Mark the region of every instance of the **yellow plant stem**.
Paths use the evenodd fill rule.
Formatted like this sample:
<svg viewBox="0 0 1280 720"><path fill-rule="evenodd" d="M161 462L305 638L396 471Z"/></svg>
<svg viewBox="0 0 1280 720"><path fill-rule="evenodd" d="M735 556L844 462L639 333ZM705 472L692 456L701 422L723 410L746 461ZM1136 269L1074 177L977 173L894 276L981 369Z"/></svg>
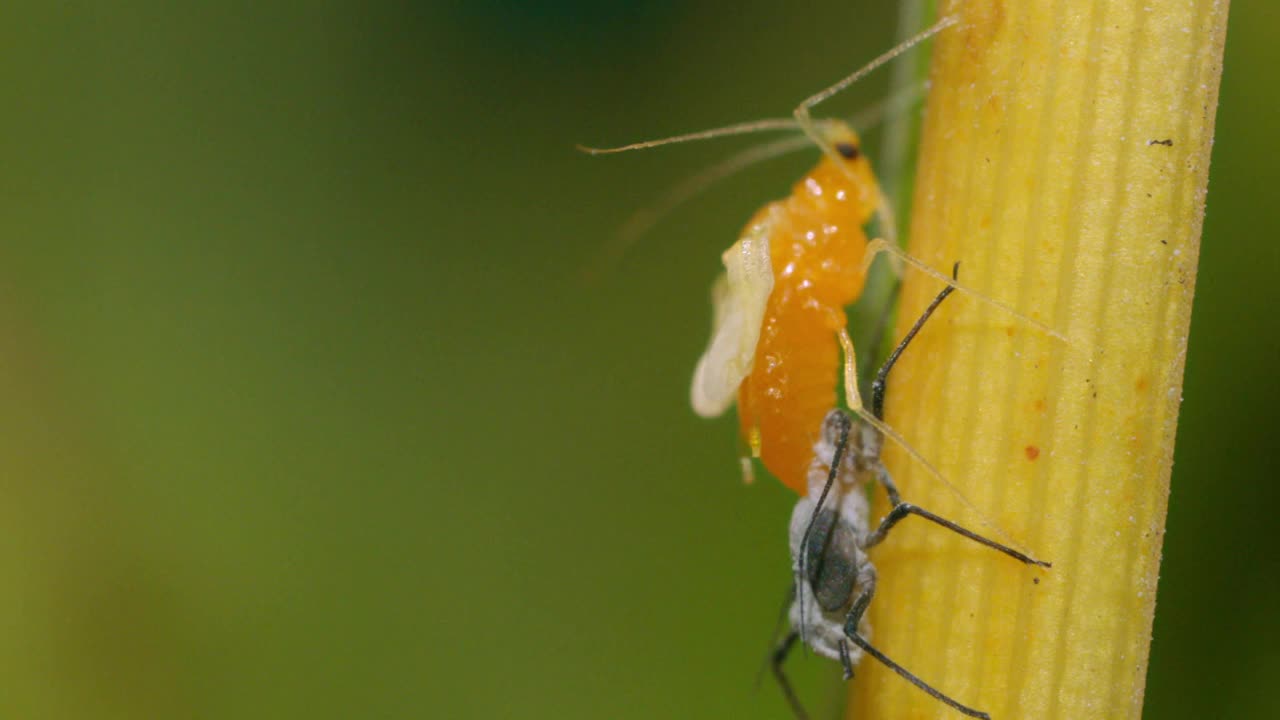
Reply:
<svg viewBox="0 0 1280 720"><path fill-rule="evenodd" d="M1083 2L964 0L943 4L962 21L936 38L911 227L911 252L944 271L960 260L960 281L1067 335L1063 343L964 292L953 295L895 368L888 391L888 420L958 487L972 507L890 445L885 458L906 499L1053 563L1052 569L1029 568L920 519L906 519L872 555L881 580L869 614L875 646L937 689L996 718L1063 719L1140 718L1228 10L1227 0L1094 0ZM955 718L960 716L868 658L860 666L851 693L850 718ZM939 288L938 281L908 269L900 315L899 338Z"/></svg>

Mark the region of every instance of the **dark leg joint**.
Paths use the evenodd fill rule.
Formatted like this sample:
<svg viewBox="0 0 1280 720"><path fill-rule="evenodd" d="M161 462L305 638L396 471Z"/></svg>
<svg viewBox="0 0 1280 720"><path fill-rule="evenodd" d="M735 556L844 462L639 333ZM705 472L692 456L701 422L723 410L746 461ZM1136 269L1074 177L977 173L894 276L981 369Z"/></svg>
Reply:
<svg viewBox="0 0 1280 720"><path fill-rule="evenodd" d="M900 343L892 352L878 372L872 384L872 413L878 420L883 420L884 398L888 375L900 356L936 309L954 290L953 285L947 285L934 299L918 319ZM958 280L958 273L959 261L953 267L953 279Z"/></svg>
<svg viewBox="0 0 1280 720"><path fill-rule="evenodd" d="M796 695L783 669L783 664L793 646L799 638L799 634L793 630L785 637L772 654L771 663L773 673L783 693L784 697L798 720L807 720L808 716L803 706Z"/></svg>
<svg viewBox="0 0 1280 720"><path fill-rule="evenodd" d="M842 641L838 646L839 652L839 658L843 671L843 678L846 682L852 680L854 676L854 667L848 649L847 643Z"/></svg>
<svg viewBox="0 0 1280 720"><path fill-rule="evenodd" d="M931 512L909 503L901 503L894 507L881 523L877 530L868 537L866 546L871 547L881 542L892 528L909 514L917 515L982 545L1000 552L1024 563L1047 568L1052 567L1051 563L1038 560L1007 546L989 539Z"/></svg>
<svg viewBox="0 0 1280 720"><path fill-rule="evenodd" d="M848 635L849 640L860 647L863 651L912 684L932 697L963 714L981 720L990 720L990 716L986 713L962 704L937 690L898 664L887 657L858 634L854 633Z"/></svg>

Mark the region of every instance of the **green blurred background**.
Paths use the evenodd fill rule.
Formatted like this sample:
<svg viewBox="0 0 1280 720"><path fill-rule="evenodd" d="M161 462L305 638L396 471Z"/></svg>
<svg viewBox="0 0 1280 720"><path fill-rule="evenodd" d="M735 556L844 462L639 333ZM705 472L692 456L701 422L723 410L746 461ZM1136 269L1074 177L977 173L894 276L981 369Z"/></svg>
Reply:
<svg viewBox="0 0 1280 720"><path fill-rule="evenodd" d="M708 281L744 219L812 162L811 153L746 172L668 219L600 285L582 284L578 273L621 220L665 188L734 147L732 141L596 160L572 152L573 142L616 143L786 112L799 99L891 45L896 26L890 3L816 3L804 11L768 2L537 3L434 2L31 3L0 10L3 236L0 269L0 718L551 717L561 718L788 717L775 687L752 688L786 581L785 529L793 498L772 480L743 488L733 461L733 421L701 422L686 407L687 378L706 338ZM1280 272L1277 113L1280 13L1273 2L1238 2L1233 7L1145 717L1279 717L1280 649L1277 455L1272 449L1280 399L1280 323L1271 301ZM833 666L803 658L796 665L811 706L833 696ZM831 105L849 112L885 94L882 74Z"/></svg>

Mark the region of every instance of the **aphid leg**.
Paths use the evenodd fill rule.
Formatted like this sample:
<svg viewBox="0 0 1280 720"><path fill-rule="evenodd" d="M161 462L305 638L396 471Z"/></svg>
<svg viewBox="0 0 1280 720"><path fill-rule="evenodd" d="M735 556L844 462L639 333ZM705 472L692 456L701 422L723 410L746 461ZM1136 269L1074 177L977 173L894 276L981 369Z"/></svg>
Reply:
<svg viewBox="0 0 1280 720"><path fill-rule="evenodd" d="M842 667L843 678L846 682L853 679L855 672L853 663L849 652L847 643L841 641L838 646L839 657L839 661Z"/></svg>
<svg viewBox="0 0 1280 720"><path fill-rule="evenodd" d="M1008 555L1025 563L1051 568L1051 563L1037 560L1025 554L977 534L955 523L916 506L903 502L888 470L881 465L877 473L879 481L885 488L892 508L879 527L867 540L866 547L871 547L881 542L892 527L909 514L916 514L954 531L967 538ZM872 410L877 419L883 419L883 407L888 375L901 355L916 336L925 323L955 288L949 285L936 296L881 367L872 386ZM953 265L952 279L958 279L959 261Z"/></svg>
<svg viewBox="0 0 1280 720"><path fill-rule="evenodd" d="M860 393L858 389L857 376L857 361L856 350L851 338L848 333L847 329L841 328L838 332L837 338L841 346L844 359L845 403L856 413L864 412Z"/></svg>
<svg viewBox="0 0 1280 720"><path fill-rule="evenodd" d="M850 371L853 366L852 362L846 357L846 368L845 387L850 411L896 444L913 460L921 466L930 477L948 489L962 505L982 519L983 523L1012 542L1002 530L985 516L973 503L930 462L902 436L854 400L858 397L856 387L856 377Z"/></svg>
<svg viewBox="0 0 1280 720"><path fill-rule="evenodd" d="M934 479L949 490L960 503L982 520L983 524L1012 544L1013 540L983 513L930 462L898 433L886 424L882 418L884 387L888 374L905 348L916 335L922 326L953 289L949 284L934 300L895 349L879 372L872 388L874 414L863 407L857 387L856 364L852 343L846 330L839 330L838 337L844 353L844 382L847 404L853 413L898 445ZM958 274L958 262L953 267L953 274Z"/></svg>
<svg viewBox="0 0 1280 720"><path fill-rule="evenodd" d="M896 507L902 504L901 495L887 469L881 463L877 476L877 480L885 489L889 499L890 507Z"/></svg>
<svg viewBox="0 0 1280 720"><path fill-rule="evenodd" d="M986 713L962 704L937 690L889 658L869 643L858 631L861 620L873 597L876 583L874 569L866 565L868 572L859 578L859 585L863 588L845 619L844 633L847 638L869 655L918 688L937 700L968 716L990 720L990 716Z"/></svg>
<svg viewBox="0 0 1280 720"><path fill-rule="evenodd" d="M806 720L808 716L803 706L796 695L792 686L783 668L785 660L797 641L800 637L798 632L790 631L773 652L770 660L773 673L782 691L784 696L796 717L800 720Z"/></svg>
<svg viewBox="0 0 1280 720"><path fill-rule="evenodd" d="M755 677L755 688L759 689L765 670L771 663L778 647L777 639L788 618L789 611L796 597L795 584L789 585L770 637L767 651Z"/></svg>
<svg viewBox="0 0 1280 720"><path fill-rule="evenodd" d="M897 502L881 522L878 528L868 536L864 546L869 549L884 540L888 533L896 524L909 515L918 515L975 542L1005 554L1024 563L1048 568L1052 567L1051 563L1038 560L1007 546L982 536L938 515L907 502ZM887 470L882 470L882 483L888 475Z"/></svg>
<svg viewBox="0 0 1280 720"><path fill-rule="evenodd" d="M874 594L876 583L876 573L873 566L868 563L859 569L858 586L863 589L853 603L845 621L845 635L851 638L858 634L858 628Z"/></svg>
<svg viewBox="0 0 1280 720"><path fill-rule="evenodd" d="M955 280L947 277L923 261L881 238L868 242L863 262L864 273L877 254L884 252L899 259L926 274L945 283L949 286L1001 311L1035 328L1041 332L1065 343L1071 342L1066 336L1051 327L1020 312L1010 306L975 289L959 283Z"/></svg>
<svg viewBox="0 0 1280 720"><path fill-rule="evenodd" d="M877 215L881 224L881 229L887 241L896 247L899 243L898 239L896 217L892 203L877 182L876 186L877 204ZM895 280L904 274L904 266L901 260L893 255L889 255L890 267Z"/></svg>
<svg viewBox="0 0 1280 720"><path fill-rule="evenodd" d="M986 713L962 704L937 690L886 656L855 632L850 633L846 627L846 632L851 642L859 646L863 651L918 688L935 699L967 716L984 720L990 720L990 715Z"/></svg>
<svg viewBox="0 0 1280 720"><path fill-rule="evenodd" d="M879 370L872 384L872 413L877 420L883 421L883 406L887 377L899 358L937 308L954 290L953 286L947 285L934 299L891 353ZM856 358L854 346L846 330L842 329L839 334L839 341L845 354L845 375L847 402L853 408L862 408L860 395L856 391ZM958 279L959 261L953 265L952 279ZM851 376L855 381L850 381Z"/></svg>
<svg viewBox="0 0 1280 720"><path fill-rule="evenodd" d="M889 278L890 286L888 292L884 294L884 306L878 314L875 324L870 334L870 339L865 346L870 349L870 354L863 360L869 364L859 367L857 377L862 378L867 377L871 371L869 363L880 355L893 313L894 301L899 295L902 282L901 276L895 275Z"/></svg>
<svg viewBox="0 0 1280 720"><path fill-rule="evenodd" d="M877 419L883 420L883 408L888 374L892 369L901 355L923 326L941 304L954 290L954 286L948 285L936 296L907 333L891 353L879 370L872 384L872 412ZM952 279L958 279L959 261L953 265Z"/></svg>

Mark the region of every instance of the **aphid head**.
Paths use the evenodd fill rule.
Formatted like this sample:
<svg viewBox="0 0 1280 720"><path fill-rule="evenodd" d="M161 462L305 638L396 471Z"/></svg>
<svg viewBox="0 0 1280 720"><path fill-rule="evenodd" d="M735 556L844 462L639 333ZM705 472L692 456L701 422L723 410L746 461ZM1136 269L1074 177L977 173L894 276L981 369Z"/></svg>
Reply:
<svg viewBox="0 0 1280 720"><path fill-rule="evenodd" d="M854 420L848 413L840 409L832 409L824 418L820 439L815 445L815 458L824 460L811 467L809 481L811 494L815 485L820 489L825 482L829 466L829 459L833 457L836 447L845 442L841 462L842 470L836 476L844 485L859 482L861 474L873 470L880 462L882 440L875 428L863 422Z"/></svg>
<svg viewBox="0 0 1280 720"><path fill-rule="evenodd" d="M824 138L841 158L849 164L856 164L860 161L865 162L863 155L860 138L850 126L843 122L835 120L825 122L822 127Z"/></svg>
<svg viewBox="0 0 1280 720"><path fill-rule="evenodd" d="M839 409L833 409L827 413L823 421L821 433L823 443L831 448L835 447L843 438L849 435L853 424L849 414Z"/></svg>
<svg viewBox="0 0 1280 720"><path fill-rule="evenodd" d="M807 480L809 497L820 497L829 477L830 465L835 455L836 449L844 442L840 463L840 468L836 474L837 482L842 486L852 483L856 476L856 449L857 425L845 411L838 409L833 409L827 413L823 421L819 438L814 446L813 461L809 468Z"/></svg>
<svg viewBox="0 0 1280 720"><path fill-rule="evenodd" d="M861 222L866 222L879 206L880 200L877 182L858 135L853 129L843 122L832 120L822 124L823 137L832 152L825 154L823 160L810 176L820 184L842 194L841 199L843 204L858 215Z"/></svg>

